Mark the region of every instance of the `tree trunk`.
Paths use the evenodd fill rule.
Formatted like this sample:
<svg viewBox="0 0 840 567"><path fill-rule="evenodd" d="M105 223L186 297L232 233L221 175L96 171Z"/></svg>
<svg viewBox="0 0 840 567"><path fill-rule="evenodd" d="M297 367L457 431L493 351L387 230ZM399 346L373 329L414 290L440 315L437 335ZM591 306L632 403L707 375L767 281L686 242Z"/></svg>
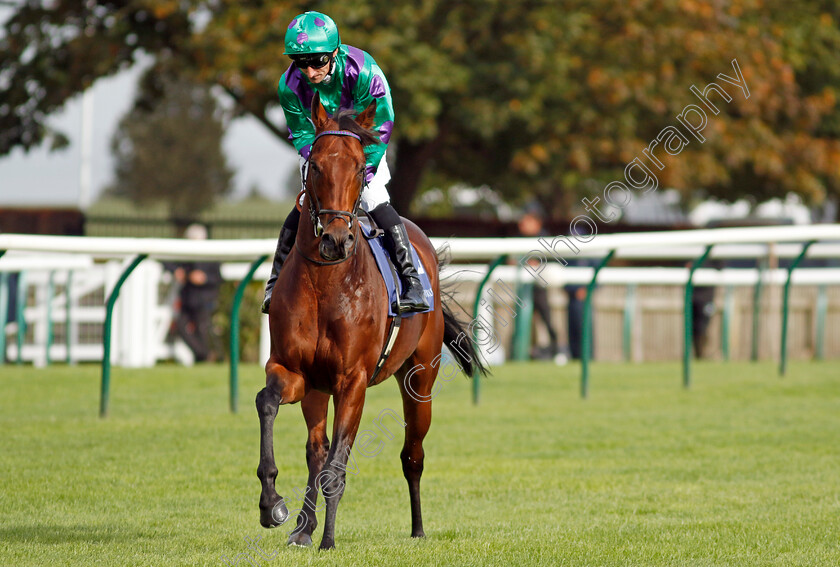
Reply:
<svg viewBox="0 0 840 567"><path fill-rule="evenodd" d="M433 157L435 148L438 144L438 139L418 143L414 143L401 139L396 145L397 158L392 173L392 178L389 184L389 191L391 198L391 202L397 212L404 216L410 214L410 205L418 189L426 167Z"/></svg>

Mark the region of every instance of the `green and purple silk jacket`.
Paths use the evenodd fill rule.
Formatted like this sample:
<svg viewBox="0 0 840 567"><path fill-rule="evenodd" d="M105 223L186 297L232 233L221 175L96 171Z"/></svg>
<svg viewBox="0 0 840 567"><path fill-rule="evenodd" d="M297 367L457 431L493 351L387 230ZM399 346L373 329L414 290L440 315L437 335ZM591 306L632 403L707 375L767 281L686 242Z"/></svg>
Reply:
<svg viewBox="0 0 840 567"><path fill-rule="evenodd" d="M335 59L335 67L332 74L323 83L311 84L303 73L292 64L279 81L278 94L290 133L289 138L298 152L304 159L308 159L315 134L315 129L311 119L311 104L316 91L320 94L321 103L331 116L340 110L353 110L357 113L363 112L374 100L376 104L374 131L378 132L381 144L372 144L365 148L367 166L366 180L371 181L387 148L394 125L394 115L390 89L382 70L367 52L351 46L342 44Z"/></svg>

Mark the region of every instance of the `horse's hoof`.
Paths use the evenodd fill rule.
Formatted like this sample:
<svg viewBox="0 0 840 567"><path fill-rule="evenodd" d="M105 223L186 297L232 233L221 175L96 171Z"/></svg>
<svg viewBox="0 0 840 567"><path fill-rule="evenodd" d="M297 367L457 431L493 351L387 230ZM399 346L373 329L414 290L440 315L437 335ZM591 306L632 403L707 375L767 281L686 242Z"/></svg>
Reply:
<svg viewBox="0 0 840 567"><path fill-rule="evenodd" d="M265 528L271 528L279 526L286 522L289 516L288 510L283 500L281 499L269 510L260 508L260 524Z"/></svg>
<svg viewBox="0 0 840 567"><path fill-rule="evenodd" d="M335 549L335 545L334 541L330 541L322 540L318 550L322 551Z"/></svg>
<svg viewBox="0 0 840 567"><path fill-rule="evenodd" d="M289 536L288 545L291 546L309 547L313 543L310 535L303 533L294 533Z"/></svg>
<svg viewBox="0 0 840 567"><path fill-rule="evenodd" d="M423 530L422 529L417 531L413 531L411 535L412 538L425 538L426 536Z"/></svg>

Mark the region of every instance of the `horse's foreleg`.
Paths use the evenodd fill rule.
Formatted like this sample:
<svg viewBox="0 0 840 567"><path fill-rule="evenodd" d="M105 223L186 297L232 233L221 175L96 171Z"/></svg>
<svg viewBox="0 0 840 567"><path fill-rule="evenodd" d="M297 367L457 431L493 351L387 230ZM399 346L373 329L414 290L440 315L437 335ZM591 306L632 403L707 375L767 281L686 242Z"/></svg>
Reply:
<svg viewBox="0 0 840 567"><path fill-rule="evenodd" d="M273 426L280 401L279 397L270 388L266 387L257 394L256 401L257 410L260 420L260 431L261 435L260 452L260 462L256 472L262 486L259 504L261 525L266 528L276 527L286 521L288 515L288 511L282 498L277 493L275 489L275 481L278 471L275 462L273 448Z"/></svg>
<svg viewBox="0 0 840 567"><path fill-rule="evenodd" d="M256 408L259 416L261 437L260 448L260 462L256 472L261 484L261 494L259 504L261 526L268 528L275 527L285 522L288 517L288 510L282 498L275 490L275 480L278 473L274 457L273 442L273 427L279 404L294 403L302 399L304 390L302 377L287 372L278 365L269 363L267 367L267 386L259 392L256 398Z"/></svg>
<svg viewBox="0 0 840 567"><path fill-rule="evenodd" d="M358 430L363 409L367 377L351 380L355 385L335 395L335 414L332 443L324 466L316 481L316 488L322 490L326 501L325 525L320 550L335 548L335 523L338 504L344 492L345 486L347 465L354 440Z"/></svg>
<svg viewBox="0 0 840 567"><path fill-rule="evenodd" d="M326 427L329 395L315 390L310 390L301 402L301 406L308 430L308 437L306 447L306 456L309 475L303 503L297 519L295 530L290 534L288 544L293 545L309 546L312 542L311 536L317 524L315 512L318 494L318 490L314 484L326 461L329 448L329 440L326 434Z"/></svg>
<svg viewBox="0 0 840 567"><path fill-rule="evenodd" d="M408 484L411 510L411 537L425 537L422 522L420 491L420 481L424 466L424 456L423 441L429 429L431 421L431 393L437 370L429 364L416 366L407 372L399 372L397 376L401 391L406 425L404 446L400 454L403 472Z"/></svg>

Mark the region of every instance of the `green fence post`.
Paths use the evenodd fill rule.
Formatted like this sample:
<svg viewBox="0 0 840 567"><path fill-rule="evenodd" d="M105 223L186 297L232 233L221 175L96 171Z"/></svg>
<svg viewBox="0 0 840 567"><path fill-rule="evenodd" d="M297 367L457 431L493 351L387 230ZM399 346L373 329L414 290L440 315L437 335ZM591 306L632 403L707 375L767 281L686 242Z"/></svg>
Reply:
<svg viewBox="0 0 840 567"><path fill-rule="evenodd" d="M730 361L730 334L732 315L734 308L734 287L730 285L725 287L723 312L722 316L721 337L721 346L723 361Z"/></svg>
<svg viewBox="0 0 840 567"><path fill-rule="evenodd" d="M498 266L507 261L508 255L502 254L489 264L487 272L479 284L477 289L473 312L473 320L477 321L481 304L483 291L493 272ZM480 396L480 374L476 368L472 377L472 396L474 405L478 405Z"/></svg>
<svg viewBox="0 0 840 567"><path fill-rule="evenodd" d="M51 364L51 349L54 338L53 327L52 306L55 284L55 271L50 271L47 285L46 304L46 320L45 322L47 330L46 334L45 361L46 365Z"/></svg>
<svg viewBox="0 0 840 567"><path fill-rule="evenodd" d="M709 255L713 246L709 245L705 249L704 253L694 261L689 269L688 277L685 288L684 309L684 338L683 369L683 382L684 388L689 388L691 383L691 363L693 335L692 322L693 322L692 303L691 301L693 289L693 274L705 261Z"/></svg>
<svg viewBox="0 0 840 567"><path fill-rule="evenodd" d="M592 299L596 284L597 276L600 271L611 259L615 255L615 250L611 250L600 262L594 269L593 277L587 286L587 292L584 304L581 355L581 397L586 399L588 395L589 369L589 358L591 353L592 335Z"/></svg>
<svg viewBox="0 0 840 567"><path fill-rule="evenodd" d="M632 332L636 309L636 284L628 284L625 289L625 301L623 319L623 357L625 362L630 362L632 358Z"/></svg>
<svg viewBox="0 0 840 567"><path fill-rule="evenodd" d="M766 264L766 260L762 259L758 261L757 270L757 280L753 290L753 310L751 344L751 361L758 361L760 332L761 300L763 281L763 277Z"/></svg>
<svg viewBox="0 0 840 567"><path fill-rule="evenodd" d="M815 360L823 360L824 356L824 343L826 319L828 306L827 286L822 285L818 287L816 306L816 329Z"/></svg>
<svg viewBox="0 0 840 567"><path fill-rule="evenodd" d="M141 262L149 256L146 254L138 254L132 261L126 269L122 272L108 298L106 305L106 314L103 326L103 354L101 378L100 405L100 417L106 417L108 413L109 399L111 362L110 363L111 341L111 326L114 307L121 288L128 277Z"/></svg>
<svg viewBox="0 0 840 567"><path fill-rule="evenodd" d="M25 313L25 309L27 297L26 288L26 272L21 271L18 276L16 309L17 335L17 356L16 363L20 366L23 362L22 352L25 339L26 328Z"/></svg>
<svg viewBox="0 0 840 567"><path fill-rule="evenodd" d="M8 284L9 274L6 272L0 272L0 365L5 365L6 349L6 325L8 314ZM0 257L6 251L0 250Z"/></svg>
<svg viewBox="0 0 840 567"><path fill-rule="evenodd" d="M268 255L263 255L252 263L248 272L244 278L239 282L234 296L231 315L230 344L230 358L229 397L230 409L232 413L237 413L238 397L238 374L239 352L239 340L240 336L239 329L240 309L245 290L252 279L254 274L259 266L268 258Z"/></svg>
<svg viewBox="0 0 840 567"><path fill-rule="evenodd" d="M814 241L810 241L804 244L801 252L789 267L786 282L784 288L783 302L782 323L780 350L780 359L779 372L780 376L784 376L786 372L787 360L787 331L789 315L789 297L793 271L804 258L810 246L814 244Z"/></svg>
<svg viewBox="0 0 840 567"><path fill-rule="evenodd" d="M526 361L530 359L530 349L532 336L533 306L534 282L524 282L517 286L516 295L520 298L521 302L517 310L518 313L515 319L514 324L511 359L517 361Z"/></svg>
<svg viewBox="0 0 840 567"><path fill-rule="evenodd" d="M72 302L71 285L73 273L71 269L67 274L67 278L65 286L65 333L66 355L66 362L68 365L72 364L71 349L71 322Z"/></svg>

